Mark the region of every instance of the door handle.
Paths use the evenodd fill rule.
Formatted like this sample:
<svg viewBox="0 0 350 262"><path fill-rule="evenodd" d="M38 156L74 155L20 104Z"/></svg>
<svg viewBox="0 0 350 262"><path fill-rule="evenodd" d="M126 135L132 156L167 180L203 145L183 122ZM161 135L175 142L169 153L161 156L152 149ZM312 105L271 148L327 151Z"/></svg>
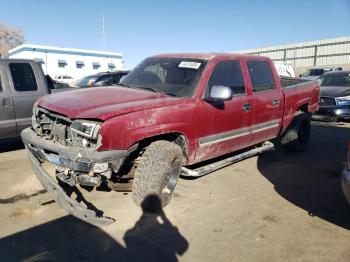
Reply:
<svg viewBox="0 0 350 262"><path fill-rule="evenodd" d="M272 104L274 106L278 106L280 103L281 102L277 99L273 99Z"/></svg>
<svg viewBox="0 0 350 262"><path fill-rule="evenodd" d="M2 105L4 109L10 110L12 109L12 105L10 99L6 98L3 98L2 101Z"/></svg>
<svg viewBox="0 0 350 262"><path fill-rule="evenodd" d="M246 112L250 111L252 107L251 104L244 104L243 107L243 111Z"/></svg>

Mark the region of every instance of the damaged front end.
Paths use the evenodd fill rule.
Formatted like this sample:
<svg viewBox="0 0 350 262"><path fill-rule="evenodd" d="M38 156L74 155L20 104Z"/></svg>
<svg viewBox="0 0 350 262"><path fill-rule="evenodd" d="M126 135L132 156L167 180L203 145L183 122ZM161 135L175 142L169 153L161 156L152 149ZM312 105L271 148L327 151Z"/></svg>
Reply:
<svg viewBox="0 0 350 262"><path fill-rule="evenodd" d="M100 127L100 123L91 121L79 120L72 121L65 117L35 106L33 111L33 127L23 130L21 136L27 150L36 175L44 187L59 204L63 208L69 213L76 217L94 225L107 225L116 221L112 218L102 216L97 212L81 205L77 201L70 198L60 184L64 183L70 187L74 187L78 185L90 187L98 187L105 182L110 180L112 175L117 172L123 163L125 158L129 155L130 151L124 150L96 151L101 143L101 138L98 133ZM45 171L42 165L46 161L56 166L56 180Z"/></svg>

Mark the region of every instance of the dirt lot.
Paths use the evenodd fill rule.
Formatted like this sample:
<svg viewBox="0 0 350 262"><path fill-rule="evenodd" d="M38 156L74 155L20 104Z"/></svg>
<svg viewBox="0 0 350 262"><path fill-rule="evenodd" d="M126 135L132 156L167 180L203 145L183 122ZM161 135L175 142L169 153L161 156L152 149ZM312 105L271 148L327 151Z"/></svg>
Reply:
<svg viewBox="0 0 350 262"><path fill-rule="evenodd" d="M0 186L0 261L157 261L161 260L176 261L350 261L350 210L341 193L339 176L344 164L346 142L350 137L350 124L343 125L313 124L313 132L310 147L306 153L293 155L280 150L268 152L262 155L248 159L199 179L179 181L173 201L158 215L144 214L133 204L131 194L96 192L90 195L90 200L107 215L117 219L116 223L103 228L95 228L67 215L43 190L33 173L30 164L20 143L0 144L0 171L2 182Z"/></svg>

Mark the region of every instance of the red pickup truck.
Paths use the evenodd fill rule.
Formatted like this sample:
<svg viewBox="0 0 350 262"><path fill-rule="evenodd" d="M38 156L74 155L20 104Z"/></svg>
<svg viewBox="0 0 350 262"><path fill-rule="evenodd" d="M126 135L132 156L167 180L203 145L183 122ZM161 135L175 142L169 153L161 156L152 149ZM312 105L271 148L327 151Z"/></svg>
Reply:
<svg viewBox="0 0 350 262"><path fill-rule="evenodd" d="M166 54L147 58L126 76L118 86L68 92L50 95L39 99L33 109L33 126L23 131L22 136L37 176L43 185L54 197L57 202L70 213L83 220L95 225L112 223L113 219L97 215L93 210L87 209L69 197L63 187L74 187L78 185L92 187L108 186L112 189L118 188L118 184L132 183L133 199L137 205L152 206L155 196L163 207L169 202L180 174L187 176L200 176L251 155L273 148L275 143L281 143L293 151L304 151L310 136L310 115L318 109L320 90L318 82L301 80L292 78L279 78L272 61L267 57L232 54ZM243 149L247 150L228 158L196 169L190 169L193 164L228 154ZM46 161L57 165L55 179L40 166Z"/></svg>

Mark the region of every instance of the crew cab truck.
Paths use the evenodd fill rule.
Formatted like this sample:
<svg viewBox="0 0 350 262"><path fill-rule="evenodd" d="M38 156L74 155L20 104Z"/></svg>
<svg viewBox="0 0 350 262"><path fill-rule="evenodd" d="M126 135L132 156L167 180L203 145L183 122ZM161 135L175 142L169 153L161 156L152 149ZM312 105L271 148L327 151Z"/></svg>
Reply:
<svg viewBox="0 0 350 262"><path fill-rule="evenodd" d="M22 131L22 137L27 149L36 174L43 185L59 204L73 215L91 224L100 225L112 223L113 219L99 215L68 197L64 188L78 186L100 187L107 184L111 189L124 178L132 181L133 200L138 205L151 206L155 196L163 206L168 205L180 174L191 176L200 176L237 160L273 148L273 142L279 141L292 151L305 151L310 135L310 115L318 109L320 90L318 81L305 81L292 78L280 79L271 60L267 57L232 54L166 54L147 58L126 76L117 87L105 87L87 90L80 90L67 94L55 94L40 98L34 107L33 126ZM243 149L247 150L220 164L196 170L190 168L194 164ZM45 160L57 165L56 176L51 176L41 165Z"/></svg>
<svg viewBox="0 0 350 262"><path fill-rule="evenodd" d="M56 91L54 86L49 85L40 64L33 60L17 59L1 59L0 62L0 140L16 137L20 136L22 130L32 125L32 109L35 102L38 98Z"/></svg>

